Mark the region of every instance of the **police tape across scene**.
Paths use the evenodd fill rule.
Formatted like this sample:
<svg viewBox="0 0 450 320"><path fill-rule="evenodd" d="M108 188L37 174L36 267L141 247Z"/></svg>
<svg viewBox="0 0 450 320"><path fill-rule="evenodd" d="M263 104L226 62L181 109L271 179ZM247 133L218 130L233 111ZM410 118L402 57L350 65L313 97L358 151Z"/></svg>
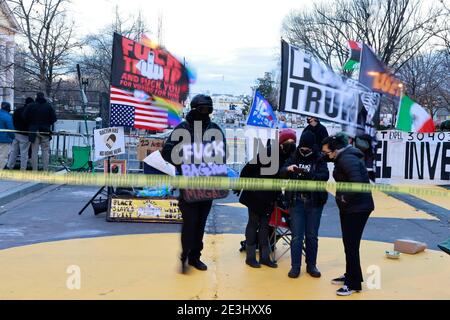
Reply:
<svg viewBox="0 0 450 320"><path fill-rule="evenodd" d="M0 179L14 181L29 181L50 184L60 184L94 186L131 187L166 186L170 186L174 188L183 189L224 190L230 189L235 190L266 191L330 191L353 192L367 192L376 191L399 194L422 195L441 197L450 197L450 191L445 189L440 190L433 187L426 186L371 184L357 183L340 183L313 181L275 179L240 178L214 177L195 177L156 175L148 175L130 174L122 175L99 173L68 173L63 175L52 173L12 171L7 170L5 171L0 171Z"/></svg>

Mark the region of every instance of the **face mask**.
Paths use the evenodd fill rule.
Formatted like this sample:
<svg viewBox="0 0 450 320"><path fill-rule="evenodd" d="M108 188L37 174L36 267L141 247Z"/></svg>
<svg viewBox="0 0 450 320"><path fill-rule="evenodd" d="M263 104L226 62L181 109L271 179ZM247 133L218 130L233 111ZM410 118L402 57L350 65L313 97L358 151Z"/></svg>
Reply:
<svg viewBox="0 0 450 320"><path fill-rule="evenodd" d="M304 157L308 157L312 155L313 154L312 150L310 151L306 151L300 150L300 154Z"/></svg>
<svg viewBox="0 0 450 320"><path fill-rule="evenodd" d="M295 145L291 143L287 145L283 145L283 148L282 149L284 154L288 154L292 153L295 149Z"/></svg>
<svg viewBox="0 0 450 320"><path fill-rule="evenodd" d="M209 114L205 114L200 112L196 109L194 109L190 112L192 112L193 118L196 121L206 121L210 120Z"/></svg>

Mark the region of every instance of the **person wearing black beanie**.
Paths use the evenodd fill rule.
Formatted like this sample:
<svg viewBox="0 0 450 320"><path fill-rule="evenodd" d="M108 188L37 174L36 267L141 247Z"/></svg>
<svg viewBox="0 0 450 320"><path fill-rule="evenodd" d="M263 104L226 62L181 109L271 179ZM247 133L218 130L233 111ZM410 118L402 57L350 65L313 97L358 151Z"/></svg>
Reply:
<svg viewBox="0 0 450 320"><path fill-rule="evenodd" d="M327 200L328 196L327 192L298 191L289 193L286 196L289 204L291 221L290 226L292 234L291 247L291 269L287 275L291 278L297 278L300 276L303 244L305 237L307 273L316 279L322 276L317 267L318 243L318 234L323 208ZM315 135L310 131L304 131L302 135L297 149L291 157L285 163L280 172L281 177L290 179L320 181L328 181L329 175L327 164L319 152Z"/></svg>
<svg viewBox="0 0 450 320"><path fill-rule="evenodd" d="M213 102L211 96L201 94L195 96L191 102L191 111L187 114L186 119L177 126L166 141L161 153L163 158L168 162L174 165L179 173L183 174L183 165L192 165L198 168L202 165L207 164L207 153L202 151L213 145L216 145L215 153L223 154L220 164L214 160L214 164L218 166L222 166L226 164L226 141L225 136L220 126L213 122L210 117L213 112ZM181 233L181 240L182 250L180 258L181 264L181 272L185 274L188 270L189 265L200 271L205 271L208 269L206 264L200 260L203 249L203 240L207 219L213 204L213 200L219 198L228 192L222 192L206 193L202 196L195 199L189 198L189 190L180 190L179 206L183 219L183 223ZM191 156L183 154L181 164L172 157L184 152L183 144L191 148L186 148L186 153L189 150L202 150L197 157L196 152L190 152ZM188 132L191 140L185 141L183 132ZM174 152L179 145L182 145L181 151ZM180 137L183 137L181 144Z"/></svg>

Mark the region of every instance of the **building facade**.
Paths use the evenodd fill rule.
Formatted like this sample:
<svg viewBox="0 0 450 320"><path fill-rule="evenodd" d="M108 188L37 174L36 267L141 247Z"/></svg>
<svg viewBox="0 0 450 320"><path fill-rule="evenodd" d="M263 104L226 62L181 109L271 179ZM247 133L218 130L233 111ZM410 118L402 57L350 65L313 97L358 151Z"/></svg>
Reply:
<svg viewBox="0 0 450 320"><path fill-rule="evenodd" d="M5 101L11 103L13 106L14 98L14 66L15 44L15 36L18 32L19 26L12 12L5 1L0 0L0 97L1 101Z"/></svg>

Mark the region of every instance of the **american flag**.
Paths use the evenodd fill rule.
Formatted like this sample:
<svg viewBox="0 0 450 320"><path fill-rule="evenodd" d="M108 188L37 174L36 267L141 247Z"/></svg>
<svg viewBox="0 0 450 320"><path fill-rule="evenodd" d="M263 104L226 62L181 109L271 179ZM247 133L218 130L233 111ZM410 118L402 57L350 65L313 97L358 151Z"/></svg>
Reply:
<svg viewBox="0 0 450 320"><path fill-rule="evenodd" d="M143 100L135 97L133 93L126 91L120 89L112 86L110 96L111 111L110 124L112 126L122 126L155 131L162 131L168 127L168 113L167 109L153 105L153 101L151 99Z"/></svg>

